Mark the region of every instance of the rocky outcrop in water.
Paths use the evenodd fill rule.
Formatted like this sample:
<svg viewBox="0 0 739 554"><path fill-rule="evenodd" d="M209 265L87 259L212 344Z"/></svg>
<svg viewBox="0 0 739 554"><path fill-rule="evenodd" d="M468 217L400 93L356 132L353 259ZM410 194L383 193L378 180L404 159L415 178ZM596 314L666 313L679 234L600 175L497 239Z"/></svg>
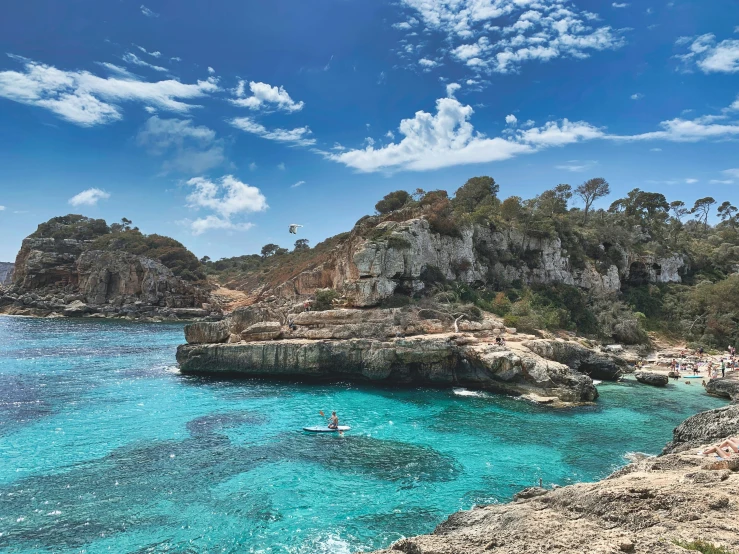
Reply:
<svg viewBox="0 0 739 554"><path fill-rule="evenodd" d="M739 400L739 379L724 377L726 378L710 379L706 385L706 392L711 395L730 399L734 401Z"/></svg>
<svg viewBox="0 0 739 554"><path fill-rule="evenodd" d="M547 359L559 362L588 375L594 379L614 381L618 380L622 375L621 367L625 366L625 362L617 356L609 353L599 353L583 346L573 341L549 340L533 340L522 343L528 348L537 354Z"/></svg>
<svg viewBox="0 0 739 554"><path fill-rule="evenodd" d="M633 374L635 378L638 382L654 386L662 387L667 385L669 380L667 375L658 373L643 371L638 371Z"/></svg>
<svg viewBox="0 0 739 554"><path fill-rule="evenodd" d="M174 275L171 270L156 260L120 251L89 250L89 245L83 240L29 237L25 239L16 260L13 283L0 298L0 313L16 315L87 317L120 317L156 319L187 319L220 316L220 309L211 305L208 287L188 282Z"/></svg>
<svg viewBox="0 0 739 554"><path fill-rule="evenodd" d="M492 344L477 344L473 337L445 334L384 341L368 339L326 340L276 340L227 344L189 344L180 346L177 351L177 359L182 373L197 373L327 380L349 380L399 385L458 386L516 395L532 395L568 403L595 401L598 394L590 378L564 365L544 359L522 347L505 347Z"/></svg>
<svg viewBox="0 0 739 554"><path fill-rule="evenodd" d="M688 419L675 430L675 443L690 451L671 451L659 457L648 457L625 467L603 481L572 485L552 490L530 489L515 502L478 507L452 515L431 534L399 540L390 547L374 554L486 554L490 552L513 554L527 553L570 554L585 552L603 554L630 552L637 554L677 554L699 549L679 547L701 540L709 545L726 548L720 552L733 552L739 550L739 521L737 517L739 490L738 464L716 461L696 455L693 448L739 433L739 407L732 406L699 414Z"/></svg>

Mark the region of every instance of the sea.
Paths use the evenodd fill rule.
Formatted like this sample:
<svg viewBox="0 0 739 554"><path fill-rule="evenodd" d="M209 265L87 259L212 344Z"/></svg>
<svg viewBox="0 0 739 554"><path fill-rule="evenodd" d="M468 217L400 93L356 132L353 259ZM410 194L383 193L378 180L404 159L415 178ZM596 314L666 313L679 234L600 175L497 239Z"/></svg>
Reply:
<svg viewBox="0 0 739 554"><path fill-rule="evenodd" d="M680 421L700 411L725 405L724 401L705 395L699 381L654 388L631 380L597 385L601 396L595 405L566 409L544 407L516 398L458 389L392 388L345 382L321 384L250 379L221 379L179 374L175 359L175 347L183 341L183 324L0 317L0 553L243 553L340 554L382 548L403 537L430 532L450 514L478 505L506 502L523 487L563 485L604 478L638 453L658 454ZM322 424L333 409L351 430L343 434L305 434L302 427Z"/></svg>

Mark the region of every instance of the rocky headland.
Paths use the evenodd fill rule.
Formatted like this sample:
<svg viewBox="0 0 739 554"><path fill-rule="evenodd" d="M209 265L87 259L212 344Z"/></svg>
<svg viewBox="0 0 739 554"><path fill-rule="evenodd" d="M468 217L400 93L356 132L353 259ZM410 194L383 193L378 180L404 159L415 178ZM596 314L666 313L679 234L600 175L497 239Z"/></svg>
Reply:
<svg viewBox="0 0 739 554"><path fill-rule="evenodd" d="M212 303L210 292L212 288L204 281L187 280L179 276L161 261L145 255L127 251L125 247L133 241L125 233L131 233L130 237L141 242L148 238L134 230L118 230L118 238L102 220L90 220L81 216L65 216L40 225L38 231L24 240L15 262L12 284L0 290L0 314L46 317L118 317L130 319L165 320L212 318L220 317L221 309ZM182 256L183 247L171 239L165 239L178 246L169 251ZM124 247L116 247L115 239Z"/></svg>
<svg viewBox="0 0 739 554"><path fill-rule="evenodd" d="M739 434L739 404L701 413L688 419L675 429L673 440L661 456L645 458L630 464L597 483L584 483L553 489L535 488L523 490L512 503L482 506L454 514L428 535L399 540L387 549L374 554L480 554L492 552L516 554L525 553L571 554L587 552L597 554L633 553L640 554L677 554L689 551L714 552L736 552L739 548L739 502L739 458L723 461L697 455L697 451L707 445Z"/></svg>

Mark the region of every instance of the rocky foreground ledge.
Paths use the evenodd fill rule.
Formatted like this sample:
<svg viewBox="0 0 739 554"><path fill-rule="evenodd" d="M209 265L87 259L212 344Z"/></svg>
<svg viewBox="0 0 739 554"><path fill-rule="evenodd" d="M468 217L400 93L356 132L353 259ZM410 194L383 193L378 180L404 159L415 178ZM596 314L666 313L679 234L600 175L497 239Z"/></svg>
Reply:
<svg viewBox="0 0 739 554"><path fill-rule="evenodd" d="M552 490L526 489L512 503L480 507L454 514L429 535L403 539L376 554L433 554L544 553L553 554L578 553L609 554L627 552L642 554L683 554L689 551L677 543L687 544L699 540L728 549L709 552L739 552L739 461L721 462L695 455L699 447L739 434L739 404L727 407L702 413L686 420L675 430L674 439L663 455L644 459L626 466L601 482L577 484Z"/></svg>
<svg viewBox="0 0 739 554"><path fill-rule="evenodd" d="M184 329L188 344L178 347L177 358L182 373L275 377L321 380L350 380L396 385L456 386L527 397L538 402L555 405L569 405L594 401L599 396L591 378L615 380L621 376L622 360L610 354L596 352L574 341L543 340L521 335L492 319L460 324L457 332L445 332L441 320L420 319L398 309L382 310L339 309L322 312L304 312L290 317L288 326L274 320L278 316L265 307L250 307L236 311L223 321L194 323ZM496 337L508 337L505 345L495 343Z"/></svg>

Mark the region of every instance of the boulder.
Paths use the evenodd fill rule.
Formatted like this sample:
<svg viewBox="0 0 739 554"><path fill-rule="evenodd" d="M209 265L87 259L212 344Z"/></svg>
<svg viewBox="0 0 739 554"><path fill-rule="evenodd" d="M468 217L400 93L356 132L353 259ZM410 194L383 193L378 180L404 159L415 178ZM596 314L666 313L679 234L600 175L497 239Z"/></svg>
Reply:
<svg viewBox="0 0 739 554"><path fill-rule="evenodd" d="M261 323L256 323L243 330L240 335L243 340L248 341L267 341L277 339L282 335L282 325L278 322L263 322Z"/></svg>
<svg viewBox="0 0 739 554"><path fill-rule="evenodd" d="M634 375L637 381L649 385L662 387L667 385L669 380L667 375L658 373L643 371L638 371L634 373Z"/></svg>
<svg viewBox="0 0 739 554"><path fill-rule="evenodd" d="M697 448L702 445L714 443L722 438L734 436L739 436L739 404L732 404L728 406L699 413L683 421L673 432L673 439L665 448L663 452L665 454L684 451L693 448Z"/></svg>
<svg viewBox="0 0 739 554"><path fill-rule="evenodd" d="M621 365L626 365L616 356L600 354L575 342L541 339L525 341L521 344L531 351L547 359L562 363L595 379L613 381L618 380L622 375Z"/></svg>
<svg viewBox="0 0 739 554"><path fill-rule="evenodd" d="M185 338L188 344L222 343L227 341L230 335L228 325L222 321L217 322L198 322L186 325L184 330L185 334Z"/></svg>
<svg viewBox="0 0 739 554"><path fill-rule="evenodd" d="M706 391L709 395L731 399L733 401L739 400L739 380L727 378L720 378L716 379L711 379L706 385Z"/></svg>
<svg viewBox="0 0 739 554"><path fill-rule="evenodd" d="M86 304L78 300L75 300L64 308L63 315L69 317L80 317L92 311L92 309Z"/></svg>

